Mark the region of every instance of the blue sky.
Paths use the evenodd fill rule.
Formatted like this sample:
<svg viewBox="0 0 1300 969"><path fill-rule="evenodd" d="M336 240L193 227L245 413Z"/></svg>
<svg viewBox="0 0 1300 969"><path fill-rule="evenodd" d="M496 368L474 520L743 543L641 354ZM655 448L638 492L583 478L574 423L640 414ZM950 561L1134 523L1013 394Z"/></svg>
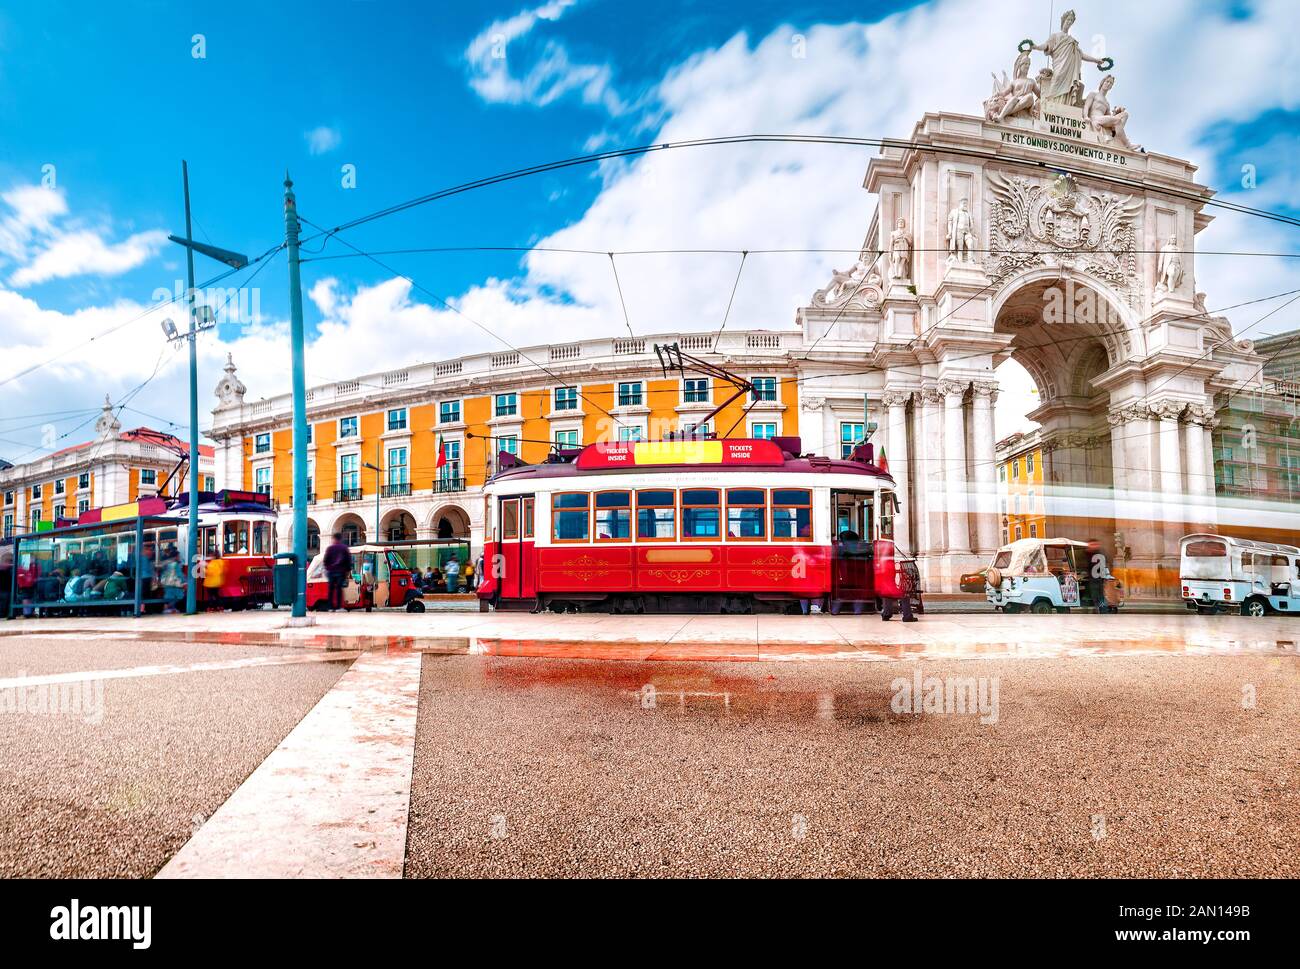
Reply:
<svg viewBox="0 0 1300 969"><path fill-rule="evenodd" d="M759 131L798 131L905 137L925 109L978 113L990 72L1008 69L1018 39L1045 34L1051 5L1033 0L930 3L625 3L612 0L442 4L355 0L315 3L275 0L258 4L66 3L10 5L0 13L0 303L0 456L88 435L77 426L107 392L116 399L148 378L124 424L183 420L183 366L162 351L157 314L142 316L157 288L172 290L185 270L180 251L161 237L181 230L180 160L189 159L198 238L252 254L282 239L281 179L291 169L302 215L325 226L466 179L601 148L677 138ZM861 244L873 206L860 184L869 155L860 149L711 149L542 176L444 201L358 229L347 238L363 248L550 244L608 249L778 246L852 249ZM1196 159L1206 183L1253 206L1295 211L1300 74L1292 42L1300 15L1286 2L1137 5L1100 0L1079 5L1079 35L1101 38L1117 60L1115 99L1134 111L1129 133L1156 150ZM309 375L314 382L501 345L372 263L344 259L306 264ZM540 343L539 334L585 336L623 328L607 260L474 253L385 257L388 262L514 343ZM637 331L714 328L736 269L732 257L625 258L619 270ZM283 390L286 278L281 256L257 279L260 321L226 326L205 341L200 388L206 396L231 350L254 399ZM756 264L742 280L732 325L789 327L797 307L853 256L809 255ZM1294 266L1275 260L1213 264L1202 258L1197 275L1213 307L1299 285ZM1296 250L1295 230L1223 214L1201 239L1202 247ZM1254 333L1300 326L1283 313ZM85 338L121 322L123 329L87 348ZM1242 164L1255 166L1255 187L1240 185ZM341 185L344 165L355 166L356 188ZM13 381L11 376L59 355L55 362ZM220 268L200 259L200 280Z"/></svg>

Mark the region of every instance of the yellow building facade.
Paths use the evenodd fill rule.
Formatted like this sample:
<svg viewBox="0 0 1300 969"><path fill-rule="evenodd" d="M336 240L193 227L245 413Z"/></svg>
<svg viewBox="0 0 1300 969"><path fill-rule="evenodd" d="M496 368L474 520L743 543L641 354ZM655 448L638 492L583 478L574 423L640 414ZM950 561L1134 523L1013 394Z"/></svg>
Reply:
<svg viewBox="0 0 1300 969"><path fill-rule="evenodd" d="M1043 452L1039 434L1037 430L1027 433L1016 433L996 443L1001 539L1004 544L1021 538L1048 537L1048 522L1045 508L1044 489Z"/></svg>

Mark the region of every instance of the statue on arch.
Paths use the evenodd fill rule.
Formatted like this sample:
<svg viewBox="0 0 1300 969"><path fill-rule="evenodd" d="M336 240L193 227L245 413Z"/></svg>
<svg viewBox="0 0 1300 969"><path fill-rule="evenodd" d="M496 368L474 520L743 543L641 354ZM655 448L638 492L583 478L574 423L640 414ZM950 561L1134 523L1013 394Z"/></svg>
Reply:
<svg viewBox="0 0 1300 969"><path fill-rule="evenodd" d="M1004 73L1001 80L995 75L993 93L984 103L986 120L1000 122L1016 116L1035 116L1039 111L1040 91L1039 81L1029 78L1030 60L1030 51L1022 51L1016 59L1010 81ZM1040 79L1045 75L1050 76L1050 71L1044 69L1040 74Z"/></svg>
<svg viewBox="0 0 1300 969"><path fill-rule="evenodd" d="M976 237L973 216L969 210L968 199L963 198L957 207L951 210L947 218L946 238L950 261L971 262L976 245Z"/></svg>
<svg viewBox="0 0 1300 969"><path fill-rule="evenodd" d="M1181 256L1177 248L1177 240L1176 235L1171 235L1167 241L1159 246L1159 253L1157 263L1157 292L1164 292L1173 293L1181 286L1184 274Z"/></svg>
<svg viewBox="0 0 1300 969"><path fill-rule="evenodd" d="M1082 103L1083 84L1082 79L1082 65L1084 61L1100 65L1114 63L1108 58L1098 58L1083 52L1077 39L1071 35L1070 30L1076 19L1074 10L1065 10L1060 21L1060 30L1054 33L1042 44L1031 43L1028 49L1045 52L1051 59L1052 77L1041 93L1042 101L1049 103L1061 103L1079 107Z"/></svg>
<svg viewBox="0 0 1300 969"><path fill-rule="evenodd" d="M896 221L895 229L891 232L890 241L890 262L889 275L892 280L907 280L910 276L910 268L912 248L911 238L906 229L906 220L900 216Z"/></svg>
<svg viewBox="0 0 1300 969"><path fill-rule="evenodd" d="M1096 133L1103 144L1114 142L1124 148L1141 152L1141 146L1132 143L1124 130L1129 117L1127 109L1120 107L1112 108L1108 100L1108 94L1115 82L1115 75L1108 75L1101 81L1097 90L1089 94L1084 104L1084 115L1090 129Z"/></svg>

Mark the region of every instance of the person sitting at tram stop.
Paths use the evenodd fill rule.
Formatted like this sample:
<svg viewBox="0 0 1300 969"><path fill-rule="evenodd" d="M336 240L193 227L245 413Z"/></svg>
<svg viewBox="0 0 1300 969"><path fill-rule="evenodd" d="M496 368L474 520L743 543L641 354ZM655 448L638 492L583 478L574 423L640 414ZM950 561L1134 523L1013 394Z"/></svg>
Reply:
<svg viewBox="0 0 1300 969"><path fill-rule="evenodd" d="M902 622L917 622L912 612L909 592L905 587L894 543L886 539L881 539L876 544L876 553L874 557L874 577L876 590L881 599L881 621L889 621L892 617L896 607L902 612Z"/></svg>
<svg viewBox="0 0 1300 969"><path fill-rule="evenodd" d="M335 533L331 544L324 554L323 564L328 583L328 607L330 611L344 608L343 596L353 565L351 552L343 539L342 533Z"/></svg>
<svg viewBox="0 0 1300 969"><path fill-rule="evenodd" d="M77 569L73 569L70 577L63 588L63 600L68 601L80 601L86 599L94 586L94 581L92 576Z"/></svg>
<svg viewBox="0 0 1300 969"><path fill-rule="evenodd" d="M447 588L448 593L453 594L458 593L460 565L454 553L445 565L445 572Z"/></svg>
<svg viewBox="0 0 1300 969"><path fill-rule="evenodd" d="M119 569L115 571L95 585L95 591L100 597L106 600L116 600L125 598L127 594L128 582L127 578Z"/></svg>
<svg viewBox="0 0 1300 969"><path fill-rule="evenodd" d="M439 591L441 584L441 574L438 569L431 565L426 568L423 580L423 590L427 592L435 592Z"/></svg>
<svg viewBox="0 0 1300 969"><path fill-rule="evenodd" d="M1108 560L1097 539L1091 538L1086 545L1087 583L1089 598L1099 614L1108 614L1114 611L1107 601L1105 593L1105 584L1110 575Z"/></svg>

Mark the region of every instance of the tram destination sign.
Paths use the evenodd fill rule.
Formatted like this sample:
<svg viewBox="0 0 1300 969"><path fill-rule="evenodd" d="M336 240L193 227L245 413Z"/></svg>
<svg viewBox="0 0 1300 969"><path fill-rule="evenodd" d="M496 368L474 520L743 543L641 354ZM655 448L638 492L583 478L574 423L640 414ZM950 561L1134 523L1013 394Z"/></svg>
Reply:
<svg viewBox="0 0 1300 969"><path fill-rule="evenodd" d="M634 442L601 442L586 447L578 457L576 465L580 470L671 465L714 465L760 467L778 467L784 465L784 457L780 448L773 441L758 439L735 439Z"/></svg>

